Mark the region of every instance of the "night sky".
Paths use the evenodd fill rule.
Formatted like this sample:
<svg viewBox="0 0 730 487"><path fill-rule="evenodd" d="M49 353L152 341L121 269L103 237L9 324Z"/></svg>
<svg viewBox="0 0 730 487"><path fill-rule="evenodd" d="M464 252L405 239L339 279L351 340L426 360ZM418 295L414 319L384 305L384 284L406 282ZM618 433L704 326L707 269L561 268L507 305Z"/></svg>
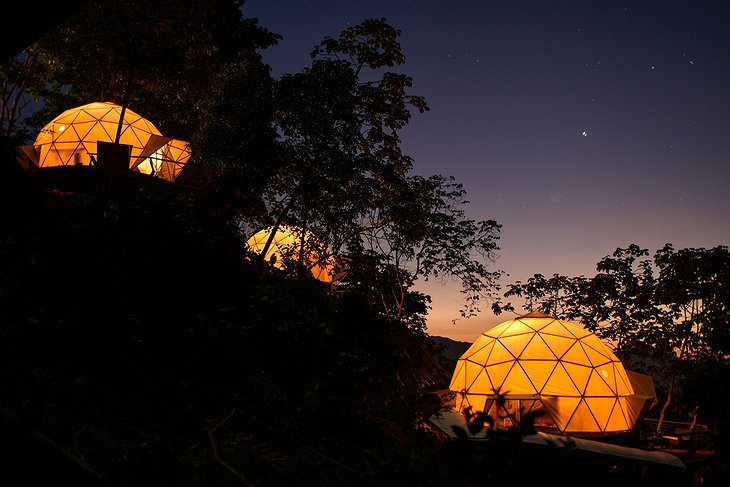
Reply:
<svg viewBox="0 0 730 487"><path fill-rule="evenodd" d="M299 71L310 63L309 53L319 41L367 18L384 18L402 33L400 41L407 63L396 70L414 77L413 94L425 96L431 111L415 115L402 134L402 149L415 159L414 173L451 175L464 184L469 199L468 216L477 220L494 219L502 225L500 257L495 266L509 274L504 282L524 281L535 273L593 276L596 262L618 248L634 243L653 252L669 242L677 249L730 245L730 1L458 1L381 0L336 2L320 0L246 0L243 16L259 18L260 24L284 37L278 46L262 52L274 76ZM460 308L458 286L431 282L419 287L434 297L427 332L471 342L485 330L515 315L494 316L486 302L479 317L452 323Z"/></svg>

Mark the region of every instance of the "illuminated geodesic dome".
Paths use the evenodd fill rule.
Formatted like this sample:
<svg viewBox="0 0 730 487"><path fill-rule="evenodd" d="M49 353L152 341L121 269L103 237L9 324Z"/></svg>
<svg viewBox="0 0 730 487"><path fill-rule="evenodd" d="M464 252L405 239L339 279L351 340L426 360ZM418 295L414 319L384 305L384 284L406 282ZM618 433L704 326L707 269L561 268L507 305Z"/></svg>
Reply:
<svg viewBox="0 0 730 487"><path fill-rule="evenodd" d="M323 242L310 231L303 228L281 224L278 228L264 258L268 262L281 269L287 268L288 263L297 262L302 253L304 265L311 270L314 277L320 281L327 283L333 283L345 276L343 260L334 255L331 250L326 247ZM268 227L257 232L248 239L246 243L248 248L259 254L262 252L271 234L273 227Z"/></svg>
<svg viewBox="0 0 730 487"><path fill-rule="evenodd" d="M286 268L289 263L298 261L300 253L303 253L304 265L311 270L314 277L322 282L331 283L335 282L344 275L342 260L336 257L313 232L299 227L281 224L278 228L264 258L268 262L281 269ZM263 250L271 234L273 227L268 227L255 233L247 240L246 245L250 250L260 254Z"/></svg>
<svg viewBox="0 0 730 487"><path fill-rule="evenodd" d="M123 107L109 102L95 102L64 111L45 126L38 135L33 145L23 147L23 151L38 169L57 166L96 165L98 153L97 142L115 142ZM130 158L129 169L134 171L152 175L173 182L191 155L190 147L187 142L163 136L153 124L132 110L127 108L124 113L119 142L130 147Z"/></svg>
<svg viewBox="0 0 730 487"><path fill-rule="evenodd" d="M525 414L540 411L535 424L536 428L555 429L562 433L614 434L631 431L638 420L642 418L654 397L636 393L629 375L618 358L596 335L574 324L537 312L533 312L499 324L482 334L458 360L449 388L456 393L456 409L462 411L468 407L474 412L486 412L502 426L516 425Z"/></svg>

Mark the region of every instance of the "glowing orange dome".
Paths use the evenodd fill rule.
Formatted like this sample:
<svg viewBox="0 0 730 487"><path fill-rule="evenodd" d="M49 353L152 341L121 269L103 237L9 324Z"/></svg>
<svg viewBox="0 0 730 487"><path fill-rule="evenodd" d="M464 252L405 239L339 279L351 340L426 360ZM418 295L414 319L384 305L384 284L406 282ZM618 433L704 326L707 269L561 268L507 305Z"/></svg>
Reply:
<svg viewBox="0 0 730 487"><path fill-rule="evenodd" d="M326 283L332 283L342 278L344 274L342 259L338 259L312 232L295 227L280 224L264 259L280 269L286 268L287 262L297 261L300 251L304 251L304 264L309 268L316 279ZM271 233L272 226L257 232L248 239L246 243L247 247L257 253L262 252Z"/></svg>
<svg viewBox="0 0 730 487"><path fill-rule="evenodd" d="M449 388L457 395L457 409L462 410L470 406L473 411L484 411L495 417L500 416L512 423L519 420L519 415L529 411L542 410L550 426L564 433L606 433L631 431L650 398L635 394L631 379L620 360L596 335L574 324L537 312L533 312L505 322L483 333L458 360ZM500 394L506 401L501 405L497 399Z"/></svg>
<svg viewBox="0 0 730 487"><path fill-rule="evenodd" d="M25 150L38 168L58 166L81 165L94 165L98 153L97 142L115 142L123 107L109 102L95 102L64 111L45 126L38 135L30 151ZM168 137L164 137L153 124L132 110L126 108L122 122L119 143L130 146L130 170L136 171L173 181L189 158L191 153L188 143Z"/></svg>

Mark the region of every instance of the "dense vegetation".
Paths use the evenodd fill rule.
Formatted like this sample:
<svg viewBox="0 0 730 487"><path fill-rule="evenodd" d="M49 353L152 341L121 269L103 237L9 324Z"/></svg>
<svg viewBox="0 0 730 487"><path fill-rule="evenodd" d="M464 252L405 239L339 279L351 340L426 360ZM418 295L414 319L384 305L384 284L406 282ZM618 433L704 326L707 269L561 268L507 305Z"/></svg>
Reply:
<svg viewBox="0 0 730 487"><path fill-rule="evenodd" d="M85 190L61 196L40 191L27 173L4 178L4 221L11 223L2 250L2 402L4 439L15 458L8 465L32 482L36 479L103 480L114 485L234 485L238 482L223 462L260 485L358 485L412 469L412 441L424 448L424 434L417 421L436 406L428 392L444 386L445 370L436 344L423 333L386 321L357 293L334 295L313 278L299 279L276 272L258 260L247 259L238 235L211 223L199 199L189 194L152 190L129 184L110 195L105 179L89 182Z"/></svg>
<svg viewBox="0 0 730 487"><path fill-rule="evenodd" d="M649 251L636 245L616 249L612 255L606 256L596 264L597 273L591 277L544 276L537 274L525 281L511 284L505 294L506 298L518 297L524 300L526 309L537 310L565 319L578 321L613 347L626 366L653 375L662 406L651 412L660 420L695 421L709 424L716 433L726 435L730 426L730 420L722 398L728 397L728 379L730 372L728 325L730 317L730 252L727 247L674 249L671 244L667 244L649 257Z"/></svg>
<svg viewBox="0 0 730 487"><path fill-rule="evenodd" d="M78 2L79 10L0 65L3 80L1 206L4 233L0 249L0 399L4 476L21 476L23 485L68 481L78 485L480 485L520 475L523 480L538 480L537 471L558 475L564 465L560 458L516 450L514 441L465 450L461 444L442 444L422 423L440 407L434 392L447 387L453 365L424 329L430 298L414 290L416 280L449 276L460 281L465 297L464 317L478 313L480 299L492 298L497 311L510 308L498 299L500 271L492 269L500 228L498 222L470 220L464 188L449 176L413 177L411 158L400 151L398 134L413 114L429 111L426 100L411 93L412 79L394 71L406 61L397 41L399 32L383 19L368 19L315 47L310 67L274 80L259 54L281 38L241 14L242 0ZM678 287L656 287L650 276L635 271L633 258L643 252L633 247L601 262L601 279L541 278L510 286L509 294L528 298L528 306L586 322L630 352L666 343L665 353L689 340L706 353L683 364L712 363L713 368L683 368L682 397L701 397L703 411L715 404L705 388L690 388L692 373L700 373L719 395L726 378L727 250L713 248L712 274L705 275L691 302L678 299ZM14 147L31 142L36 131L64 109L102 100L127 105L155 122L164 134L193 143L193 164L206 176L207 184L194 191L131 174L118 177L78 169L56 178L21 170L15 160ZM348 258L348 275L334 290L313 278L304 259L294 257L280 270L245 250L244 239L254 229L288 224L313 230L332 251ZM582 462L583 470L596 469L612 481L642 481L641 473L609 475L610 464ZM679 270L681 260L670 246L657 254L661 269ZM28 118L20 112L33 98L42 101L41 109ZM692 309L692 326L672 327L678 315ZM714 418L723 423L723 411L717 407ZM676 281L676 272L656 282ZM148 12L165 12L164 21Z"/></svg>
<svg viewBox="0 0 730 487"><path fill-rule="evenodd" d="M440 406L434 391L447 387L450 371L438 345L424 332L429 297L413 290L414 280L449 272L462 281L469 305L464 313L474 313L479 296L490 291L498 274L487 269L499 233L496 221L476 222L465 217L463 188L448 176L411 177L411 159L400 151L398 133L414 111L427 111L425 100L409 93L410 77L387 70L405 62L394 29L382 20L367 20L316 48L311 68L274 80L258 51L274 44L278 37L241 15L241 1L202 2L88 2L75 14L4 64L2 181L4 234L0 256L2 286L0 297L3 439L13 454L5 464L32 484L66 479L78 484L147 485L370 485L400 479L443 478L431 436L421 423ZM29 143L41 127L62 110L103 99L139 109L167 135L193 142L193 164L206 176L207 184L193 191L129 174L111 179L101 172L84 170L23 172L15 162L14 147ZM331 249L348 258L348 273L335 292L313 278L304 260L294 258L280 269L247 252L243 243L252 229L287 224L310 229ZM44 103L38 112L23 119L19 109L33 96ZM166 12L163 23L148 12Z"/></svg>

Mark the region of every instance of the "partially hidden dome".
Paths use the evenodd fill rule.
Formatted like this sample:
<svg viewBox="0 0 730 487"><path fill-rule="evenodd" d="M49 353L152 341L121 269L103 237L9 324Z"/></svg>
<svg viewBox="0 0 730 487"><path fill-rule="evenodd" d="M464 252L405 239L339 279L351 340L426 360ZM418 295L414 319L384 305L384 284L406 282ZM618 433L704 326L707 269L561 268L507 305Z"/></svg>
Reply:
<svg viewBox="0 0 730 487"><path fill-rule="evenodd" d="M122 114L122 107L110 102L95 102L64 111L45 126L38 135L33 145L24 147L24 151L38 168L58 166L94 165L98 154L97 142L115 142ZM187 142L163 136L153 123L126 107L118 143L130 146L130 170L152 175L173 182L192 154Z"/></svg>
<svg viewBox="0 0 730 487"><path fill-rule="evenodd" d="M499 324L482 334L458 360L449 388L456 393L456 407L460 412L469 407L475 412L484 412L508 424L519 423L521 416L539 411L535 425L558 430L562 433L588 433L605 434L631 431L653 398L635 393L632 383L622 363L609 348L594 334L574 324L537 312L533 312Z"/></svg>
<svg viewBox="0 0 730 487"><path fill-rule="evenodd" d="M343 259L338 258L313 232L300 227L281 224L278 228L263 259L280 269L286 268L289 263L298 261L301 253L303 265L310 270L315 278L320 281L331 284L341 279L345 275ZM261 255L274 227L267 227L255 233L247 240L246 245L249 249Z"/></svg>

